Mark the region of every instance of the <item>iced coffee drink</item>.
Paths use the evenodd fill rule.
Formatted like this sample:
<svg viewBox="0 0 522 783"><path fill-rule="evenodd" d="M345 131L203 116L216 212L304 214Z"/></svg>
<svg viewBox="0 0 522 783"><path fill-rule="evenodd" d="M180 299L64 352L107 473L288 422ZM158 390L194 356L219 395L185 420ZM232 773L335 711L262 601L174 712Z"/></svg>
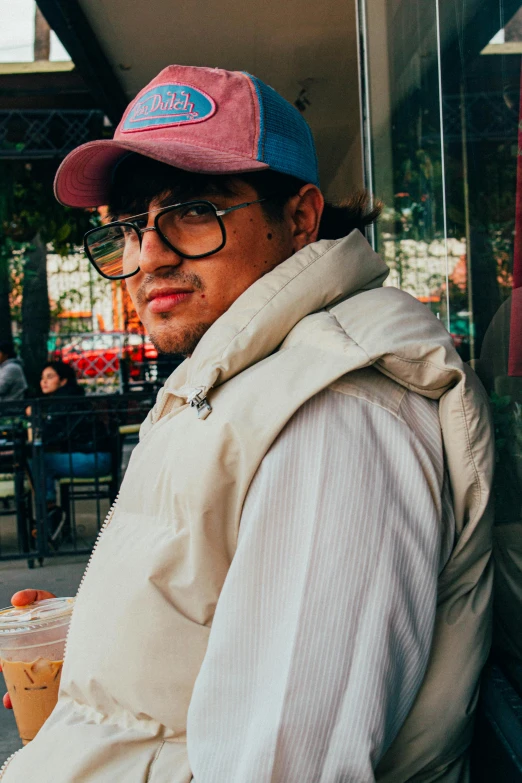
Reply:
<svg viewBox="0 0 522 783"><path fill-rule="evenodd" d="M74 602L72 598L59 598L37 602L27 607L0 610L0 660L8 692L10 696L19 733L24 745L32 740L52 711L57 701L66 635Z"/></svg>

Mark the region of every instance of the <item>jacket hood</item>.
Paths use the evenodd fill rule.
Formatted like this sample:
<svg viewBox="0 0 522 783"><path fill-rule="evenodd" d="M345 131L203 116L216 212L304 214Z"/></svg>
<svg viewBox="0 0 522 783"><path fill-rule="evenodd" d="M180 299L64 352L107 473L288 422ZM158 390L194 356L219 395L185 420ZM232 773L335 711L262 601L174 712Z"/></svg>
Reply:
<svg viewBox="0 0 522 783"><path fill-rule="evenodd" d="M208 391L270 355L277 349L299 341L314 341L313 333L333 320L340 338L345 340L347 349L355 340L368 357L367 365L374 364L383 372L414 391L437 399L458 379L451 370L463 367L453 345L450 335L428 309L408 294L391 287L381 288L390 271L359 231L355 230L342 240L323 240L305 247L250 286L212 326L201 339L192 356L180 365L169 378L160 394L152 418L155 422L166 410L192 401L196 395L204 399ZM433 363L425 360L434 357L442 372L434 372Z"/></svg>
<svg viewBox="0 0 522 783"><path fill-rule="evenodd" d="M166 382L163 393L178 396L183 403L197 389L206 391L225 382L238 373L269 355L280 345L295 325L309 314L321 310L338 302L355 293L381 287L389 272L388 268L357 229L341 240L322 240L305 247L251 285L212 326L200 341L191 357L181 364Z"/></svg>

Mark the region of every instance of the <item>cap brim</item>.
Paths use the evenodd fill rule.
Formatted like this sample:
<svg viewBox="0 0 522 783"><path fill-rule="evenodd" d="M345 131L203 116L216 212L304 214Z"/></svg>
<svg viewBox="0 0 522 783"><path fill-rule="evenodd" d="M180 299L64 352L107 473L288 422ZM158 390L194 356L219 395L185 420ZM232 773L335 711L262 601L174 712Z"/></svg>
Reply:
<svg viewBox="0 0 522 783"><path fill-rule="evenodd" d="M128 141L101 140L86 143L69 153L60 166L56 175L54 187L57 200L64 205L72 207L94 207L108 204L113 169L117 162L129 152L134 152L184 170L209 174L236 174L270 168L267 164L247 157L176 142L158 141Z"/></svg>

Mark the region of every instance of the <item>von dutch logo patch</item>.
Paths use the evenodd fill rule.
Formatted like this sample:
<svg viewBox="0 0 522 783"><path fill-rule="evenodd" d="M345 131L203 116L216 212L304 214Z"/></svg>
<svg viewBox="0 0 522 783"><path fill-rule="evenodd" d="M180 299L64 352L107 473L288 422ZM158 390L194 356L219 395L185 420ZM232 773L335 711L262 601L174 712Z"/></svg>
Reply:
<svg viewBox="0 0 522 783"><path fill-rule="evenodd" d="M139 97L131 106L125 118L121 131L125 133L184 124L193 124L209 119L216 112L216 105L212 98L201 90L188 85L173 83L169 83L155 86Z"/></svg>

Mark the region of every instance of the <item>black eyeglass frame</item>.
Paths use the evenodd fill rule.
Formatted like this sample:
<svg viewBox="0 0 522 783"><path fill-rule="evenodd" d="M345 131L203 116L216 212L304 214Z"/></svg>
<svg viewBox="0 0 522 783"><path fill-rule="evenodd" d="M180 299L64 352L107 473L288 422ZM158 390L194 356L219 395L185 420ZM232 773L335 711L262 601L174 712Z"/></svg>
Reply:
<svg viewBox="0 0 522 783"><path fill-rule="evenodd" d="M215 254L225 247L227 239L226 230L222 216L231 212L266 201L269 197L266 197L249 202L245 202L225 209L218 209L214 203L204 199L200 199L187 202L182 202L155 210L157 213L154 219L154 226L142 229L130 221L136 218L147 216L149 212L142 213L132 216L124 221L116 221L88 230L84 236L84 249L88 259L98 273L106 279L113 280L125 279L133 276L140 271L139 265L134 272L118 275L106 275L99 267L90 252L88 245L88 237L95 233L108 228L119 226L125 226L131 228L137 233L141 250L143 234L150 231L155 231L167 247L183 258L194 260L205 258ZM210 207L214 211L222 236L222 242L216 249L206 253L197 255L188 255L179 251L166 237L159 227L158 222L163 215L180 208L193 206L199 204L203 204Z"/></svg>

